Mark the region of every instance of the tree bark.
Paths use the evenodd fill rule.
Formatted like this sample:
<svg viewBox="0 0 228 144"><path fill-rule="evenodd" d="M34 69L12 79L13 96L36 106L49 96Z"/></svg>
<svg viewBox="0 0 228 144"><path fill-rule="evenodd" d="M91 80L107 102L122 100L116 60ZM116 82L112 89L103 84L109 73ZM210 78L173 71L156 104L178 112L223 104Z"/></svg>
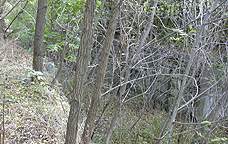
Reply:
<svg viewBox="0 0 228 144"><path fill-rule="evenodd" d="M84 131L82 136L82 140L84 144L89 144L91 137L92 128L93 128L94 119L96 115L98 107L98 105L101 93L101 89L102 87L105 74L108 61L108 59L111 47L114 37L117 21L118 15L119 17L120 7L121 5L123 0L115 0L115 4L112 10L112 14L111 18L109 22L108 31L107 29L107 34L103 51L101 58L101 61L99 65L99 68L96 80L91 103L89 110L87 119L85 125Z"/></svg>
<svg viewBox="0 0 228 144"><path fill-rule="evenodd" d="M75 75L74 84L73 94L70 96L69 101L70 105L70 109L67 126L66 140L65 143L68 144L73 144L80 143L76 141L78 140L77 139L78 123L80 115L81 107L81 99L83 91L83 87L88 67L88 62L90 58L92 45L93 43L93 30L94 32L93 25L94 15L96 7L96 0L87 0L86 3L84 15L84 20L82 26L82 31L80 44L77 62Z"/></svg>
<svg viewBox="0 0 228 144"><path fill-rule="evenodd" d="M43 43L44 33L45 21L46 23L45 17L47 10L47 0L38 0L37 16L36 19L35 33L34 40L34 45L33 62L33 69L36 71L43 71Z"/></svg>

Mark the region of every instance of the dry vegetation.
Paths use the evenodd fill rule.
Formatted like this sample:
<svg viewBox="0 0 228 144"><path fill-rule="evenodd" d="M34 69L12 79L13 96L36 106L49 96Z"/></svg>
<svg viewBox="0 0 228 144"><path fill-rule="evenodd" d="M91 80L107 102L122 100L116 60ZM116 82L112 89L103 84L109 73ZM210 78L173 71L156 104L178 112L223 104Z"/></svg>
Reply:
<svg viewBox="0 0 228 144"><path fill-rule="evenodd" d="M32 53L26 51L22 48L17 46L13 41L8 41L6 42L1 42L0 55L0 85L1 93L0 106L1 110L0 117L1 127L0 131L2 143L3 139L4 134L4 142L9 144L16 143L59 143L64 143L69 106L64 95L60 89L61 88L56 86L53 88L48 85L54 77L47 73L44 73L43 80L40 82L31 82L31 78L27 75L32 73ZM141 113L141 110L135 110L135 106L129 105L123 108L121 122L117 122L122 126L115 126L115 133L111 141L113 143L119 142L120 136L124 143L138 143L135 141L147 141L154 140L154 134L159 132L158 127L160 127L162 123L161 118L163 114L155 114L161 117L153 117L149 111L143 114L142 118L144 123L138 122L129 134L129 130L136 121ZM106 110L99 124L95 126L95 131L93 135L93 141L100 143L104 143L109 127L113 112L113 106L112 106ZM156 128L152 125L153 122L161 124ZM82 133L82 129L79 129L79 133L78 137L80 137ZM103 111L102 107L99 111ZM86 106L83 111L86 111ZM98 114L97 120L100 116ZM141 139L143 140L137 140L137 138ZM4 133L3 130L3 124L4 126ZM86 120L84 116L83 120ZM82 122L81 126L83 126Z"/></svg>
<svg viewBox="0 0 228 144"><path fill-rule="evenodd" d="M44 79L43 82L38 83L31 83L30 78L26 77L28 73L31 72L32 64L32 53L26 51L19 47L15 45L13 41L9 41L5 42L1 42L0 55L0 83L1 95L0 104L1 111L0 115L1 129L1 141L3 141L3 133L5 138L4 141L9 144L16 143L64 143L64 136L66 129L67 114L69 107L67 103L62 99L61 92L58 87L52 88L48 85L48 81L50 76L48 74L44 75ZM3 131L3 123L4 125L4 134ZM2 121L4 116L4 122Z"/></svg>

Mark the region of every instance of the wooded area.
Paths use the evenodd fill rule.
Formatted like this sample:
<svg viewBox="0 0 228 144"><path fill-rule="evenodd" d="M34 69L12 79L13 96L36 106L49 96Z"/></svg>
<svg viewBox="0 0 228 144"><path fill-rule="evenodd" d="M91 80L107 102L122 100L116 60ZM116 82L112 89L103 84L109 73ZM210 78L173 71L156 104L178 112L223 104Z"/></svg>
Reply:
<svg viewBox="0 0 228 144"><path fill-rule="evenodd" d="M151 144L202 143L228 143L228 10L228 0L222 0L88 0L1 0L0 5L0 59L1 63L0 74L1 104L0 123L0 143L63 143L67 144L112 143L137 144L146 143Z"/></svg>

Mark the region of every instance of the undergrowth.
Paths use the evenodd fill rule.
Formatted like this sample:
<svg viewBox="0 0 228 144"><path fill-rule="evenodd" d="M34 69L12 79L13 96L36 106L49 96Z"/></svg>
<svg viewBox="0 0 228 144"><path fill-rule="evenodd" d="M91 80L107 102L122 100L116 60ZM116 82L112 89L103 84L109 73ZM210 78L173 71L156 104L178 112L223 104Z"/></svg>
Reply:
<svg viewBox="0 0 228 144"><path fill-rule="evenodd" d="M42 74L32 71L32 53L26 51L19 47L15 46L12 42L2 44L0 48L0 90L1 94L0 101L0 124L0 140L5 142L10 144L15 143L40 143L56 143L60 144L65 142L65 138L67 121L69 109L69 106L63 93L58 86L50 87L49 84L53 77L48 74ZM157 142L160 130L167 116L166 112L158 110L142 110L143 101L139 99L136 99L129 104L123 105L120 117L121 121L117 121L113 134L110 140L110 143L137 144L152 144ZM195 124L187 123L189 124L175 124L173 136L169 144L184 143L227 143L228 125L228 119L224 119L217 122L210 122ZM100 144L104 144L110 127L111 120L115 110L113 102L103 114L102 118L95 127L92 141ZM88 89L87 92L88 97L85 97L86 101L82 107L83 111L87 110L89 104L88 100L92 90ZM78 138L81 136L86 116L82 115L82 123L79 128ZM43 76L42 77L39 82L32 82L30 77L38 74ZM100 107L100 112L102 111L102 107ZM139 121L137 119L141 117Z"/></svg>
<svg viewBox="0 0 228 144"><path fill-rule="evenodd" d="M8 42L1 47L0 52L1 52L0 59L0 85L1 93L0 106L1 112L0 116L1 128L4 125L4 142L9 144L16 143L64 143L64 137L66 129L67 118L69 106L63 99L61 95L61 91L57 88L59 87L51 88L48 84L48 77L44 77L43 82L31 82L30 79L31 79L28 75L32 66L32 54L23 50L23 49L14 45L13 42ZM1 130L1 139L3 142L3 128ZM4 114L2 112L4 106ZM4 123L3 122L3 114L4 116Z"/></svg>

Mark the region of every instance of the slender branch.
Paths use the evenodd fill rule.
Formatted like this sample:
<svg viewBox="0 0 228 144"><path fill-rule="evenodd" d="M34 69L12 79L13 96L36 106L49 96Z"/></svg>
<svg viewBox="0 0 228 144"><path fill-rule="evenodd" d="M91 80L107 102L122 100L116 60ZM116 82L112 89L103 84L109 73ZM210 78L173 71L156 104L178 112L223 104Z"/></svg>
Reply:
<svg viewBox="0 0 228 144"><path fill-rule="evenodd" d="M36 23L35 17L34 19L33 17L30 13L29 15L29 12L19 6L27 15L31 18L34 24Z"/></svg>
<svg viewBox="0 0 228 144"><path fill-rule="evenodd" d="M0 20L6 19L4 18L7 17L13 10L22 0L20 0L7 12L9 13L7 13L2 17L0 17Z"/></svg>
<svg viewBox="0 0 228 144"><path fill-rule="evenodd" d="M198 98L204 94L206 92L212 88L220 82L225 76L224 74L224 76L220 78L217 82L212 85L204 91L198 95L196 95L190 100L179 108L178 107L178 112L180 110L189 104L197 98Z"/></svg>
<svg viewBox="0 0 228 144"><path fill-rule="evenodd" d="M197 82L195 78L194 77L183 74L168 74L156 73L158 74L153 74L148 76L142 77L135 79L125 82L120 85L118 85L112 88L101 95L102 96L103 96L120 87L124 85L128 85L126 84L130 83L140 80L156 76L161 76L159 75L168 76L182 76L190 78L194 80L196 86L197 86ZM198 87L197 88L198 90Z"/></svg>
<svg viewBox="0 0 228 144"><path fill-rule="evenodd" d="M14 16L14 18L5 30L5 34L7 31L13 23L19 16L19 15L23 13L23 10L21 10L16 16L15 18ZM28 2L28 0L27 1L25 5L24 5L23 9L27 6Z"/></svg>

